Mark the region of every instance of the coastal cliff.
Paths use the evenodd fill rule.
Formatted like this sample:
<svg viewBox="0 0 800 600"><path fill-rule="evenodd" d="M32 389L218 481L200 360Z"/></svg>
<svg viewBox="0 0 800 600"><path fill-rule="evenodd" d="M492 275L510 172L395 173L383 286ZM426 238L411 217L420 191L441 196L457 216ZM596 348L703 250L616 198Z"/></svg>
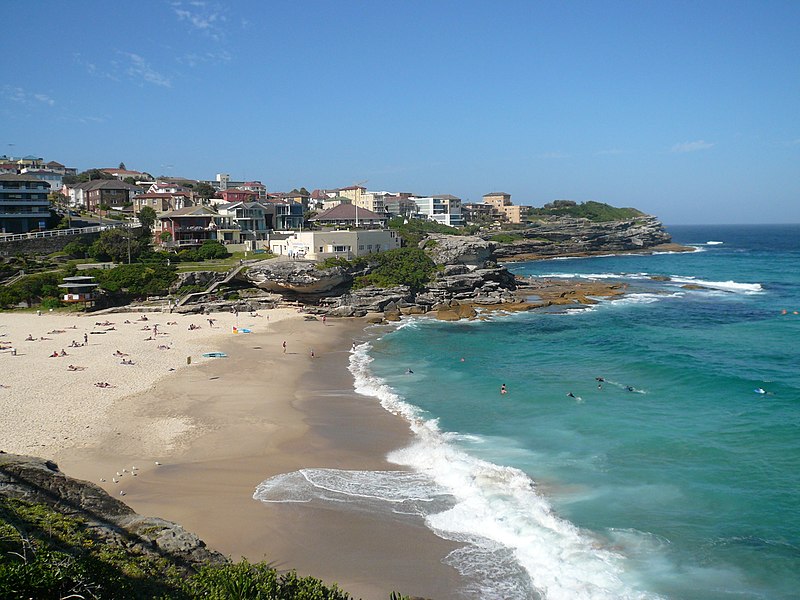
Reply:
<svg viewBox="0 0 800 600"><path fill-rule="evenodd" d="M494 250L494 256L501 261L520 261L561 256L581 256L633 252L652 252L661 249L677 251L682 250L691 250L679 246L671 245L671 237L664 229L663 225L656 217L644 215L633 219L603 222L594 222L584 218L550 217L529 224L526 228L493 237L503 240Z"/></svg>
<svg viewBox="0 0 800 600"><path fill-rule="evenodd" d="M441 318L451 320L454 314L463 317L476 317L475 308L514 310L525 310L545 305L591 303L590 296L616 295L618 290L606 289L605 284L592 284L592 290L565 290L562 283L538 282L532 294L530 281L518 280L505 266L497 263L567 256L585 256L617 253L691 250L671 243L670 236L656 217L639 214L629 219L599 222L570 216L546 216L524 228L480 235L457 235L427 232L415 247L390 252L406 253L409 257L393 264L393 269L417 275L417 286L400 277L383 277L383 284L375 284L373 273L380 268L378 255L369 255L350 261L338 259L322 264L313 261L274 259L254 263L240 276L244 282L271 294L270 301L293 301L302 304L306 313L364 317L371 313L381 313L386 320L395 320L402 314L421 314L433 311ZM537 297L536 303L527 300L533 295Z"/></svg>

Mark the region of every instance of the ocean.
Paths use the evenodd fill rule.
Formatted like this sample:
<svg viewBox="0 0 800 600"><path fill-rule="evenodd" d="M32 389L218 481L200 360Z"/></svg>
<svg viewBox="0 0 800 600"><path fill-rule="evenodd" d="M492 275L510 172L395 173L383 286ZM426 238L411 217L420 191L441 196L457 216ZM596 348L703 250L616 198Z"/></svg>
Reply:
<svg viewBox="0 0 800 600"><path fill-rule="evenodd" d="M404 320L398 327L375 327L371 338L352 352L350 364L356 390L409 420L416 439L411 446L393 451L388 458L405 471L363 472L311 469L266 480L254 496L268 502L323 502L342 510L368 510L387 518L421 520L439 536L464 543L445 559L464 576L459 597L489 599L665 598L674 599L784 599L800 597L800 335L800 225L667 227L675 242L696 247L697 252L545 260L510 265L520 275L622 281L629 292L620 300L603 300L589 308L492 315L485 321L448 323L422 318Z"/></svg>

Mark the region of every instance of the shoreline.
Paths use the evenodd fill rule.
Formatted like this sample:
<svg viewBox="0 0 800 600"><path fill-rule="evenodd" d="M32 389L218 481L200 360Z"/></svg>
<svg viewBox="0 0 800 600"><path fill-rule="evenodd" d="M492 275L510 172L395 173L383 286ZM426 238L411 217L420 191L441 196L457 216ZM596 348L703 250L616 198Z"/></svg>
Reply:
<svg viewBox="0 0 800 600"><path fill-rule="evenodd" d="M393 591L445 600L454 597L460 581L457 572L441 560L458 545L435 536L423 523L384 522L368 514L289 504L265 504L252 498L256 485L270 477L307 468L362 470L398 470L386 461L386 453L409 443L412 435L406 421L385 411L374 399L356 395L347 365L353 339L361 337L367 322L332 319L325 325L294 315L271 325L263 332L228 337L219 346L229 356L177 371L145 392L116 403L108 415L117 428L96 440L95 446L64 448L53 457L66 474L98 483L113 495L124 489L126 503L139 513L177 522L200 537L210 547L232 558L272 562L278 569L291 569L338 585L356 597L384 599ZM165 418L185 419L193 426L177 436L171 448L148 446L145 436L150 424ZM120 469L137 465L136 478ZM116 485L111 478L118 470L122 475ZM287 354L282 353L281 340L287 339Z"/></svg>

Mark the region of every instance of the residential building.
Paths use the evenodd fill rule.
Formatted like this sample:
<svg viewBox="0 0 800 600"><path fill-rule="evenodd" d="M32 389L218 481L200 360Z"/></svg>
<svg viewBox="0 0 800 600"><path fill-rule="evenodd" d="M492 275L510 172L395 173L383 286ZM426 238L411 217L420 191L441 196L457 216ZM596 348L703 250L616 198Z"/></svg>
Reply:
<svg viewBox="0 0 800 600"><path fill-rule="evenodd" d="M134 195L142 192L141 188L131 184L116 180L93 180L85 190L85 205L87 210L95 212L102 206L107 206L113 209L119 209L131 205Z"/></svg>
<svg viewBox="0 0 800 600"><path fill-rule="evenodd" d="M350 200L353 205L361 206L362 198L362 194L366 192L366 188L357 185L347 187L338 189L336 195Z"/></svg>
<svg viewBox="0 0 800 600"><path fill-rule="evenodd" d="M449 226L460 226L464 224L463 217L461 213L461 199L455 196L449 194L420 197L412 197L418 208L419 214L430 220Z"/></svg>
<svg viewBox="0 0 800 600"><path fill-rule="evenodd" d="M208 240L216 240L220 215L211 208L203 206L187 207L160 215L157 238L159 243L165 247L179 249L199 246ZM170 234L166 240L161 239L161 234L166 231Z"/></svg>
<svg viewBox="0 0 800 600"><path fill-rule="evenodd" d="M132 200L134 213L138 213L142 208L146 206L154 209L157 214L177 210L194 205L191 193L187 192L161 193L152 193L148 192L134 196Z"/></svg>
<svg viewBox="0 0 800 600"><path fill-rule="evenodd" d="M253 181L249 182L245 182L237 188L241 190L251 191L256 193L258 199L265 199L266 197L267 189L265 185L259 181Z"/></svg>
<svg viewBox="0 0 800 600"><path fill-rule="evenodd" d="M353 258L367 254L399 248L402 243L397 232L385 229L373 230L354 229L350 230L307 231L297 232L276 232L269 235L269 251L275 254L312 260L320 260L331 257Z"/></svg>
<svg viewBox="0 0 800 600"><path fill-rule="evenodd" d="M483 202L494 207L495 211L498 213L503 213L503 207L511 204L511 195L504 192L491 192L483 196Z"/></svg>
<svg viewBox="0 0 800 600"><path fill-rule="evenodd" d="M134 170L129 170L122 168L104 168L99 171L109 174L113 176L119 180L123 180L129 177L137 181L145 179L145 173Z"/></svg>
<svg viewBox="0 0 800 600"><path fill-rule="evenodd" d="M22 173L32 176L47 182L50 186L50 190L60 192L63 185L63 174L44 168L37 169L33 168L22 169Z"/></svg>
<svg viewBox="0 0 800 600"><path fill-rule="evenodd" d="M412 198L412 194L407 192L398 192L396 193L389 193L383 198L384 210L390 218L397 217L402 217L407 219L418 217L419 208Z"/></svg>
<svg viewBox="0 0 800 600"><path fill-rule="evenodd" d="M512 223L522 223L529 207L521 206L516 206L512 204L510 194L503 192L491 192L483 196L483 202L493 207L494 211L502 218Z"/></svg>
<svg viewBox="0 0 800 600"><path fill-rule="evenodd" d="M462 214L466 223L473 223L500 218L500 215L492 205L481 202L479 203L466 203L462 204Z"/></svg>
<svg viewBox="0 0 800 600"><path fill-rule="evenodd" d="M363 208L360 208L353 204L342 203L342 204L320 213L310 219L311 222L319 226L347 227L380 228L387 226L388 219L385 214L379 214Z"/></svg>
<svg viewBox="0 0 800 600"><path fill-rule="evenodd" d="M255 201L258 195L256 191L245 190L237 188L229 188L221 191L219 193L224 203L249 202Z"/></svg>
<svg viewBox="0 0 800 600"><path fill-rule="evenodd" d="M28 174L2 174L0 178L0 230L4 233L25 233L35 229L44 229L50 215L48 195L50 187L47 182Z"/></svg>
<svg viewBox="0 0 800 600"><path fill-rule="evenodd" d="M301 204L294 203L283 200L278 200L270 199L268 193L268 199L262 203L267 209L265 215L266 225L267 229L280 230L301 229L304 219L304 210Z"/></svg>
<svg viewBox="0 0 800 600"><path fill-rule="evenodd" d="M273 208L258 202L233 202L218 205L215 207L220 216L218 234L217 239L225 243L240 243L247 240L260 240L265 239L268 231L266 215Z"/></svg>

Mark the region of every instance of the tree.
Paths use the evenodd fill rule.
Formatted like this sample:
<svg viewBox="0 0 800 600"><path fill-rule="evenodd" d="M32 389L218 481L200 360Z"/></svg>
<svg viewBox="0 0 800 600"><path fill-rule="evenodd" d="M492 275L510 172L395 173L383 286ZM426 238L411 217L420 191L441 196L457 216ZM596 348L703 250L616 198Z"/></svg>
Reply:
<svg viewBox="0 0 800 600"><path fill-rule="evenodd" d="M204 199L212 198L216 194L216 190L209 184L205 182L199 182L195 188L197 195Z"/></svg>
<svg viewBox="0 0 800 600"><path fill-rule="evenodd" d="M134 177L128 176L123 179L124 182L129 184L134 185L136 184L136 180Z"/></svg>
<svg viewBox="0 0 800 600"><path fill-rule="evenodd" d="M138 218L142 225L142 227L150 231L157 217L156 211L152 207L144 206L138 214Z"/></svg>
<svg viewBox="0 0 800 600"><path fill-rule="evenodd" d="M124 162L120 162L118 168L121 170L127 170Z"/></svg>
<svg viewBox="0 0 800 600"><path fill-rule="evenodd" d="M89 254L97 260L111 260L118 263L126 263L135 261L141 254L149 249L149 238L135 237L130 230L118 228L102 231L100 236L92 245L89 250Z"/></svg>

